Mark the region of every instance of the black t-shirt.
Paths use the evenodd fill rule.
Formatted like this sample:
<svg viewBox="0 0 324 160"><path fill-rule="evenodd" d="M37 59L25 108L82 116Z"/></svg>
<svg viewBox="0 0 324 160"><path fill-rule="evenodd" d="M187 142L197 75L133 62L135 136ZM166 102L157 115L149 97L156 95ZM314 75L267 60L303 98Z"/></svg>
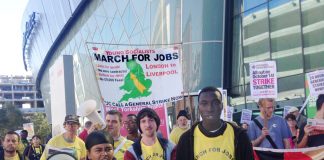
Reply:
<svg viewBox="0 0 324 160"><path fill-rule="evenodd" d="M317 135L313 135L308 137L308 140L306 145L309 147L314 147L324 145L324 134L319 134ZM300 131L298 139L298 143L300 143L305 133L304 132L304 128L306 125L306 123L304 123L300 129Z"/></svg>

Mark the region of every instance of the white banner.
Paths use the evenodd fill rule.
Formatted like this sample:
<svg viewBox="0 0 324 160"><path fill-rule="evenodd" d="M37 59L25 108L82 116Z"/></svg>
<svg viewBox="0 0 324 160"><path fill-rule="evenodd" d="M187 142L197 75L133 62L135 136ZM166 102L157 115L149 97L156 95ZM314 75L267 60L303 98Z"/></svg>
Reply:
<svg viewBox="0 0 324 160"><path fill-rule="evenodd" d="M179 49L176 47L172 48L154 49L137 49L115 50L107 50L105 51L95 47L92 47L90 51L94 66L98 83L104 104L107 107L119 107L146 106L157 105L175 101L182 99L182 94L183 90L181 65L179 63Z"/></svg>
<svg viewBox="0 0 324 160"><path fill-rule="evenodd" d="M252 116L252 110L246 109L242 109L240 123L243 124L241 123L245 123L249 124L251 120Z"/></svg>
<svg viewBox="0 0 324 160"><path fill-rule="evenodd" d="M324 70L318 70L320 71L316 71L308 73L307 72L307 76L310 93L311 96L317 97L317 95L322 94L324 93Z"/></svg>
<svg viewBox="0 0 324 160"><path fill-rule="evenodd" d="M255 99L264 98L277 98L277 80L276 69L276 65L275 61L261 61L263 62L258 62L250 63L250 83L251 97Z"/></svg>

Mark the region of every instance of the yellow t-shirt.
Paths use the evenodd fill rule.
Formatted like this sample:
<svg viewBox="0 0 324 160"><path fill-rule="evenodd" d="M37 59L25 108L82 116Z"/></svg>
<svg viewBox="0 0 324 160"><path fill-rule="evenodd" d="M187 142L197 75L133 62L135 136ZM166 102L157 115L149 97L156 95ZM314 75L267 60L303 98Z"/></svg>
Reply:
<svg viewBox="0 0 324 160"><path fill-rule="evenodd" d="M46 160L49 155L50 157L49 149L51 153L51 149L49 148L54 148L66 151L66 152L71 153L75 158L76 156L78 160L82 158L86 158L86 153L87 153L86 149L85 144L80 138L76 136L75 140L73 143L69 143L64 140L63 134L61 134L54 137L48 142L44 151L41 157L41 160Z"/></svg>
<svg viewBox="0 0 324 160"><path fill-rule="evenodd" d="M182 134L188 130L190 128L181 129L183 128L177 127L173 129L170 134L170 139L174 144L178 144L180 138Z"/></svg>
<svg viewBox="0 0 324 160"><path fill-rule="evenodd" d="M144 158L144 160L163 160L163 150L157 138L156 138L155 142L152 146L148 146L141 142L142 154Z"/></svg>
<svg viewBox="0 0 324 160"><path fill-rule="evenodd" d="M234 131L231 125L227 125L226 129L223 134L216 137L208 137L203 134L200 130L198 126L195 128L194 133L194 159L197 160L209 160L213 159L230 160L235 160L234 138Z"/></svg>
<svg viewBox="0 0 324 160"><path fill-rule="evenodd" d="M4 160L20 160L18 154L17 154L13 157L5 157Z"/></svg>
<svg viewBox="0 0 324 160"><path fill-rule="evenodd" d="M122 147L120 147L120 148L114 156L117 160L123 160L124 158L124 154L127 150L133 143L133 141L127 140L125 137L121 136L120 137L118 141L114 141L114 149L118 149L117 148L124 140L124 139L126 140Z"/></svg>

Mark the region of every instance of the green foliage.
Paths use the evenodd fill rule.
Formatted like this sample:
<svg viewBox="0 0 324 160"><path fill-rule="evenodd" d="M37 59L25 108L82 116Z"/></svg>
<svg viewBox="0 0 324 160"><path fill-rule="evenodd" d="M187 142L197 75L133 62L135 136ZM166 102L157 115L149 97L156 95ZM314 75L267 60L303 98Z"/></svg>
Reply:
<svg viewBox="0 0 324 160"><path fill-rule="evenodd" d="M49 125L45 116L45 114L41 113L34 113L30 118L31 123L35 124L34 125L34 130L35 134L39 135L44 138L50 133L51 129L50 130L50 125Z"/></svg>
<svg viewBox="0 0 324 160"><path fill-rule="evenodd" d="M23 115L19 109L14 106L10 103L5 103L1 109L0 110L0 136L3 137L6 132L10 130L17 130L22 129L22 124L24 123L23 116Z"/></svg>

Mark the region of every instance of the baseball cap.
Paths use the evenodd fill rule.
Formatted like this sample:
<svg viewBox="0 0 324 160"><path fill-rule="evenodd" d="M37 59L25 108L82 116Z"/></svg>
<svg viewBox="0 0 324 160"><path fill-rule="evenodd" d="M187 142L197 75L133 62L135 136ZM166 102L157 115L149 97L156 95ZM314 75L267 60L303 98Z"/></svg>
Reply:
<svg viewBox="0 0 324 160"><path fill-rule="evenodd" d="M296 107L291 107L288 111L288 113L292 113L293 112L298 111L300 110Z"/></svg>
<svg viewBox="0 0 324 160"><path fill-rule="evenodd" d="M67 122L74 122L80 124L79 121L79 117L76 115L66 115L65 118L64 124Z"/></svg>

